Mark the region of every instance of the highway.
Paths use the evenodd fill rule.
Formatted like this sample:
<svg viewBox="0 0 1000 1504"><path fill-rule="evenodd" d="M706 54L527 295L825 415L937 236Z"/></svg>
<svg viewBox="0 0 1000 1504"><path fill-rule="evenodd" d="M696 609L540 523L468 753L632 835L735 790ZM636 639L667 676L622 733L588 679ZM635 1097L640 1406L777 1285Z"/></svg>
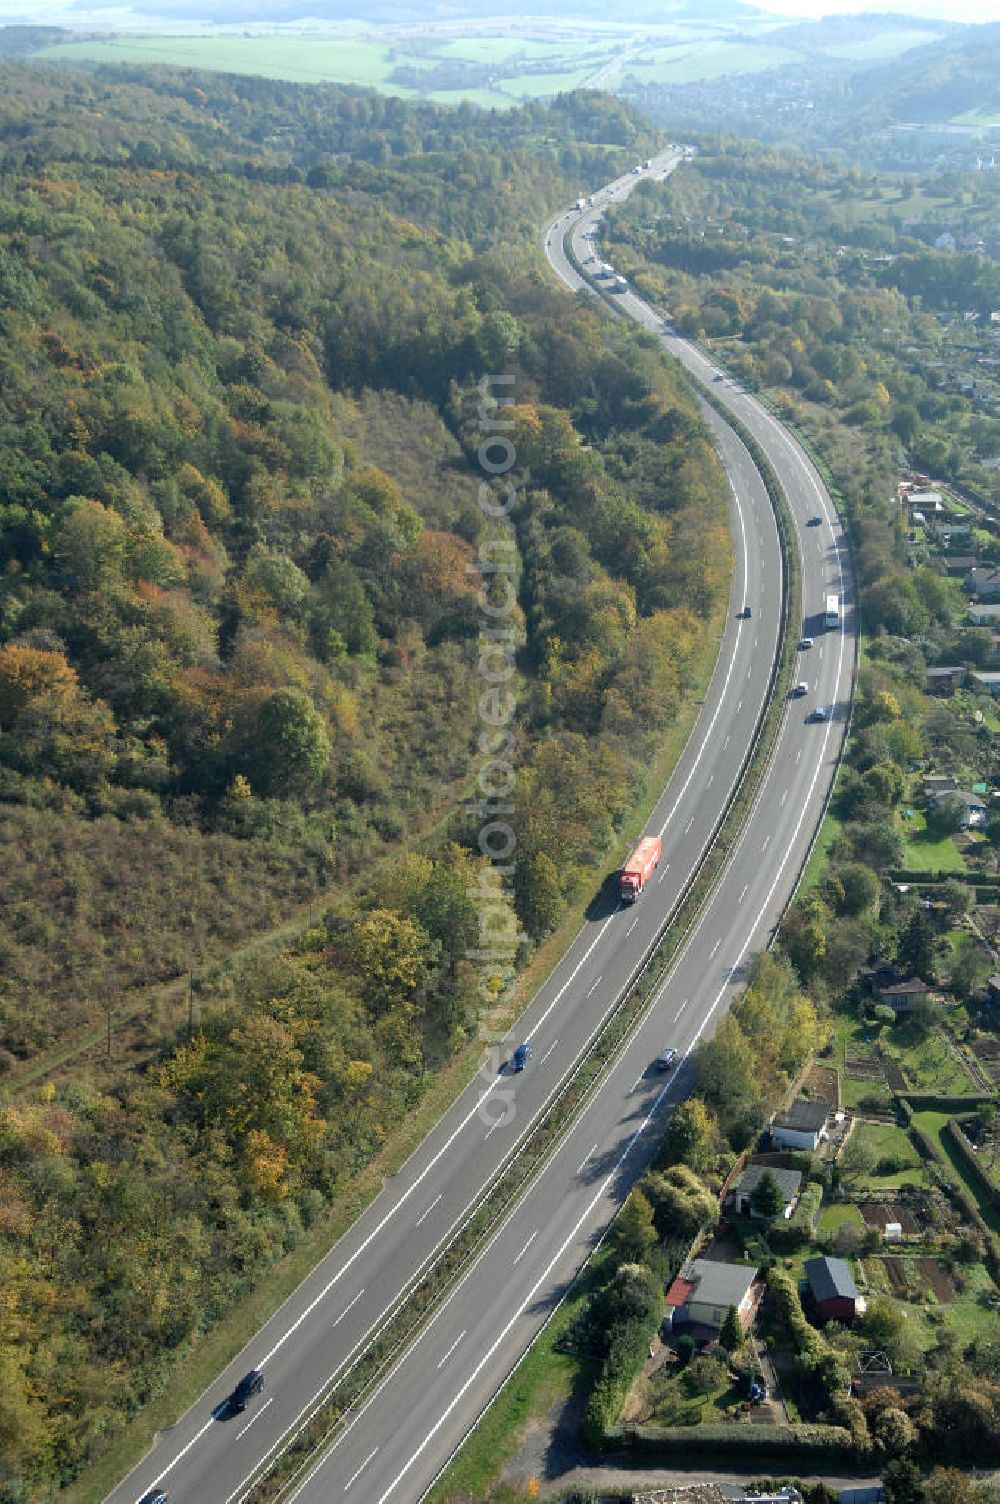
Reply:
<svg viewBox="0 0 1000 1504"><path fill-rule="evenodd" d="M845 630L816 637L808 665L811 695L790 704L772 768L732 862L641 1027L603 1079L570 1133L410 1349L289 1497L315 1503L418 1501L537 1333L647 1161L667 1105L690 1089L689 1053L737 991L746 958L766 941L790 893L821 814L845 730L854 658L852 593L846 549L828 498L807 460L762 407L719 382L715 390L759 435L784 483L798 522L819 513L823 526L801 530L806 611L821 611L825 591L836 590L848 601ZM535 1058L516 1079L490 1072L468 1088L376 1200L240 1355L110 1496L114 1504L132 1504L156 1483L169 1490L172 1504L236 1504L315 1400L350 1364L523 1139L635 974L712 833L720 807L737 778L761 709L777 644L781 562L775 523L761 481L740 441L709 407L705 410L730 479L736 566L729 616L714 673L693 734L647 828L663 835L664 859L650 889L632 909L600 901L518 1024L517 1038L531 1040ZM225 1421L220 1406L242 1372L263 1368L265 1388L244 1414ZM580 235L595 216L586 210L545 233L556 259L562 229ZM665 1080L649 1064L667 1043L685 1058L678 1072ZM631 293L622 295L622 309L657 330L661 320ZM670 351L707 379L701 354L667 334ZM807 724L806 712L819 703L834 710L826 724ZM570 287L581 282L563 256L555 268ZM515 1112L501 1112L501 1093L512 1092ZM736 616L745 601L753 607L750 621ZM673 158L663 157L650 170L663 172Z"/></svg>

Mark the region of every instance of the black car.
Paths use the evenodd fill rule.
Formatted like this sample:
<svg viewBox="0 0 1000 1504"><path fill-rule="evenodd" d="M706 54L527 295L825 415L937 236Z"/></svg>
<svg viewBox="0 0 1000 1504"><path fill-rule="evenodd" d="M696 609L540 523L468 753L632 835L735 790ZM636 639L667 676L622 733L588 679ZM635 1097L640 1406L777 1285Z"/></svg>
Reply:
<svg viewBox="0 0 1000 1504"><path fill-rule="evenodd" d="M240 1380L228 1401L228 1408L231 1414L239 1414L245 1410L250 1399L257 1395L262 1391L264 1380L261 1370L252 1370Z"/></svg>
<svg viewBox="0 0 1000 1504"><path fill-rule="evenodd" d="M822 525L823 519L821 515L813 515L808 520L807 525L811 527L820 526Z"/></svg>

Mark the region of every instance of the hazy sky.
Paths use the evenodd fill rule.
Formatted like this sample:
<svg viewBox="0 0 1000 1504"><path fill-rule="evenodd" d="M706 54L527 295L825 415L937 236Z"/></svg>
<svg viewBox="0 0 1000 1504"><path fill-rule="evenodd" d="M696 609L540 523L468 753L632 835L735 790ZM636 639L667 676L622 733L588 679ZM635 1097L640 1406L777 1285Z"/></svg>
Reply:
<svg viewBox="0 0 1000 1504"><path fill-rule="evenodd" d="M939 17L955 21L984 22L1000 20L1000 0L904 0L894 6L893 0L762 0L756 7L782 16L815 18L825 14L894 11L923 19ZM123 29L135 26L150 29L169 20L173 7L170 0L161 0L159 17L133 12L129 2L88 5L86 0L0 0L0 21ZM572 4L564 0L524 0L525 14L572 15ZM205 16L219 15L220 7L206 0ZM365 4L359 0L358 17L364 17Z"/></svg>
<svg viewBox="0 0 1000 1504"><path fill-rule="evenodd" d="M889 0L847 0L768 0L760 7L777 14L815 18L836 13L891 12L927 19L938 18L961 22L995 22L1000 20L1000 0L954 0L953 4L945 0L908 0L908 3L894 4Z"/></svg>

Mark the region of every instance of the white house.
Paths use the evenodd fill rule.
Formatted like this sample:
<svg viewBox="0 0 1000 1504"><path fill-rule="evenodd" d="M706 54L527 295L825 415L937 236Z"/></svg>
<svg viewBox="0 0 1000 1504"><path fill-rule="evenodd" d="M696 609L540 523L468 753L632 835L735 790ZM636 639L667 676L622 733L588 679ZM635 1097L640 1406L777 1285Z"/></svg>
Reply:
<svg viewBox="0 0 1000 1504"><path fill-rule="evenodd" d="M783 1206L777 1217L789 1218L798 1199L802 1178L801 1171L773 1167L758 1163L749 1164L734 1189L734 1207L737 1215L757 1216L750 1204L750 1198L756 1186L765 1175L771 1175L777 1183L782 1196Z"/></svg>
<svg viewBox="0 0 1000 1504"><path fill-rule="evenodd" d="M696 1323L719 1331L731 1306L735 1306L742 1324L746 1328L754 1308L754 1285L759 1271L756 1267L721 1263L706 1259L696 1258L685 1265L667 1292L665 1299L665 1324L670 1327L684 1323Z"/></svg>
<svg viewBox="0 0 1000 1504"><path fill-rule="evenodd" d="M826 1136L826 1126L830 1111L828 1104L797 1098L786 1111L776 1114L772 1121L770 1131L771 1139L775 1147L815 1151L819 1143Z"/></svg>

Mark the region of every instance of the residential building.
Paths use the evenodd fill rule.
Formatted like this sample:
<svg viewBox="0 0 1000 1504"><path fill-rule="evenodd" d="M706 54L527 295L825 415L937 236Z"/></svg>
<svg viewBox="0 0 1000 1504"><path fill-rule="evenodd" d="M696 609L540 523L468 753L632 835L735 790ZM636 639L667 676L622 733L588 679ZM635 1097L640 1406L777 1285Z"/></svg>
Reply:
<svg viewBox="0 0 1000 1504"><path fill-rule="evenodd" d="M966 523L936 521L928 523L928 526L942 545L947 548L955 542L963 542L969 539L971 531L970 525Z"/></svg>
<svg viewBox="0 0 1000 1504"><path fill-rule="evenodd" d="M968 605L967 618L970 624L981 626L995 626L1000 624L1000 603L976 603Z"/></svg>
<svg viewBox="0 0 1000 1504"><path fill-rule="evenodd" d="M750 1197L764 1175L771 1175L777 1183L782 1196L783 1205L779 1216L788 1220L798 1199L802 1178L801 1171L775 1168L760 1163L750 1163L734 1188L734 1208L737 1215L757 1216L750 1204Z"/></svg>
<svg viewBox="0 0 1000 1504"><path fill-rule="evenodd" d="M1000 599L1000 569L994 566L977 564L967 571L963 580L963 589L972 594L977 595L980 601Z"/></svg>
<svg viewBox="0 0 1000 1504"><path fill-rule="evenodd" d="M957 788L956 780L950 775L934 775L926 776L922 781L922 792L925 799L929 801L944 794L954 792Z"/></svg>
<svg viewBox="0 0 1000 1504"><path fill-rule="evenodd" d="M982 692L995 696L1000 694L1000 672L975 670L970 675L972 686Z"/></svg>
<svg viewBox="0 0 1000 1504"><path fill-rule="evenodd" d="M873 983L872 990L874 995L879 1002L893 1008L898 1015L910 1012L916 1006L927 1001L929 994L929 984L918 976L904 980L890 982L884 985L880 983Z"/></svg>
<svg viewBox="0 0 1000 1504"><path fill-rule="evenodd" d="M934 812L944 800L958 801L962 808L959 818L959 829L980 828L987 823L988 813L985 801L978 795L966 790L957 789L946 794L930 797L927 807L929 812Z"/></svg>
<svg viewBox="0 0 1000 1504"><path fill-rule="evenodd" d="M665 1321L668 1326L685 1323L703 1325L718 1331L722 1325L731 1306L735 1306L745 1330L750 1320L754 1307L754 1285L759 1272L756 1267L722 1263L697 1257L685 1265L667 1292L665 1299L666 1311Z"/></svg>
<svg viewBox="0 0 1000 1504"><path fill-rule="evenodd" d="M952 694L956 688L964 684L966 671L963 665L953 665L928 668L925 673L926 687L929 693L948 695Z"/></svg>
<svg viewBox="0 0 1000 1504"><path fill-rule="evenodd" d="M770 1134L773 1143L779 1147L815 1151L821 1139L826 1136L826 1126L830 1111L828 1103L798 1098L783 1112L776 1114L771 1123Z"/></svg>
<svg viewBox="0 0 1000 1504"><path fill-rule="evenodd" d="M857 1312L858 1292L847 1261L840 1258L823 1256L805 1260L804 1271L820 1319L852 1320Z"/></svg>
<svg viewBox="0 0 1000 1504"><path fill-rule="evenodd" d="M971 593L974 587L967 583L970 573L977 568L979 561L975 555L963 554L949 554L941 556L938 562L948 576L963 576L963 588Z"/></svg>

